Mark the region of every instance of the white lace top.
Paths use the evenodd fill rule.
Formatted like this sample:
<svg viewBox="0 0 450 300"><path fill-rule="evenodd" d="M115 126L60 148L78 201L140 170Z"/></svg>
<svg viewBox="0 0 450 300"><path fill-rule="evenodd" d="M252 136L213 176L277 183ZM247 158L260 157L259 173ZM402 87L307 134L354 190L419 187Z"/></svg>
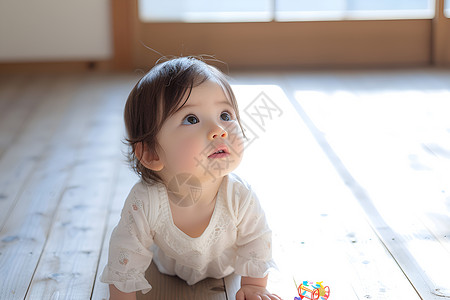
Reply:
<svg viewBox="0 0 450 300"><path fill-rule="evenodd" d="M235 175L231 174L225 177L219 189L214 210L209 225L200 237L192 238L176 227L173 221L166 189L162 183L147 184L142 181L135 184L126 200L121 216L121 220L112 233L109 251L109 261L102 274L101 282L113 284L120 290L126 293L141 290L144 294L151 290L151 286L144 277L145 272L153 259L160 272L170 275L176 275L192 285L208 277L222 278L234 272L242 276L261 278L266 276L270 268L275 267L271 254L271 232L267 224L265 216L256 196L248 185Z"/></svg>

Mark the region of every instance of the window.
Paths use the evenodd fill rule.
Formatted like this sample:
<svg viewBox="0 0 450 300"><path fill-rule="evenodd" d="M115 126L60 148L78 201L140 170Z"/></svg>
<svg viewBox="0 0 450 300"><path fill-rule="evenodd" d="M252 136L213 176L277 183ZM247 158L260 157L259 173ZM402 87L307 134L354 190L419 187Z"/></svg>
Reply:
<svg viewBox="0 0 450 300"><path fill-rule="evenodd" d="M168 0L164 1L156 0L139 0L139 6L140 20L148 22L251 22L284 21L331 20L338 20L391 19L431 19L434 15L434 0L323 0L319 1L303 0L230 0Z"/></svg>
<svg viewBox="0 0 450 300"><path fill-rule="evenodd" d="M445 0L444 5L444 15L448 18L450 18L450 0Z"/></svg>
<svg viewBox="0 0 450 300"><path fill-rule="evenodd" d="M428 0L323 0L319 1L301 0L294 1L290 0L276 0L276 21L283 21L318 20L340 20L391 19L431 19L434 15L434 1Z"/></svg>
<svg viewBox="0 0 450 300"><path fill-rule="evenodd" d="M155 22L266 22L272 20L272 0L229 0L225 1L221 0L167 0L163 1L157 0L139 0L139 16L142 21Z"/></svg>

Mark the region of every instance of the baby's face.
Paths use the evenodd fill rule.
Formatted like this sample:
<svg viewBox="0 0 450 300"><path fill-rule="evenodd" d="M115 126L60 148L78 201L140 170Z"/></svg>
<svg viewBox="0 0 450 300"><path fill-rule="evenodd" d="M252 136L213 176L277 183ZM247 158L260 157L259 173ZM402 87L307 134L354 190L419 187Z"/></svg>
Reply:
<svg viewBox="0 0 450 300"><path fill-rule="evenodd" d="M241 129L236 119L236 113L220 86L212 81L207 81L193 88L188 100L183 107L165 121L158 135L158 142L160 147L157 151L160 159L163 163L164 167L161 173L163 179L166 183L177 175L184 173L192 174L202 182L219 179L233 171L239 164L242 158L244 142Z"/></svg>

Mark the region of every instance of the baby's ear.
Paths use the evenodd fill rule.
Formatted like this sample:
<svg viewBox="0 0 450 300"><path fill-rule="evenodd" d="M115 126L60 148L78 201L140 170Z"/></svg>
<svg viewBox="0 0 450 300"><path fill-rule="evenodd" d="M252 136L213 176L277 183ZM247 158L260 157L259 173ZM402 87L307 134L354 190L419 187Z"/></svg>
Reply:
<svg viewBox="0 0 450 300"><path fill-rule="evenodd" d="M162 170L164 166L163 162L159 159L158 155L154 152L149 150L148 146L143 143L144 142L140 142L135 145L135 154L138 159L139 159L140 163L146 167L148 169L155 171L160 171Z"/></svg>

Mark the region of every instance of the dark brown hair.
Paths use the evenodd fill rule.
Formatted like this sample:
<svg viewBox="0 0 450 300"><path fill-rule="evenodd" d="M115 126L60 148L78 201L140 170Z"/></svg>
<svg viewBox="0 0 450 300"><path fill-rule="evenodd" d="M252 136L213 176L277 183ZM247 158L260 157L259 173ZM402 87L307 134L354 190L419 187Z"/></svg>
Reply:
<svg viewBox="0 0 450 300"><path fill-rule="evenodd" d="M226 96L230 101L235 111L237 120L242 130L237 103L233 92L224 74L214 67L195 57L180 57L158 64L139 80L130 93L125 106L124 115L125 124L128 137L126 141L129 146L127 157L134 171L146 182L161 181L157 173L147 168L140 163L140 158L136 156L135 151L137 143L142 143L146 146L148 151L156 152L158 146L157 135L165 121L186 103L193 88L208 80L212 80L221 86Z"/></svg>

